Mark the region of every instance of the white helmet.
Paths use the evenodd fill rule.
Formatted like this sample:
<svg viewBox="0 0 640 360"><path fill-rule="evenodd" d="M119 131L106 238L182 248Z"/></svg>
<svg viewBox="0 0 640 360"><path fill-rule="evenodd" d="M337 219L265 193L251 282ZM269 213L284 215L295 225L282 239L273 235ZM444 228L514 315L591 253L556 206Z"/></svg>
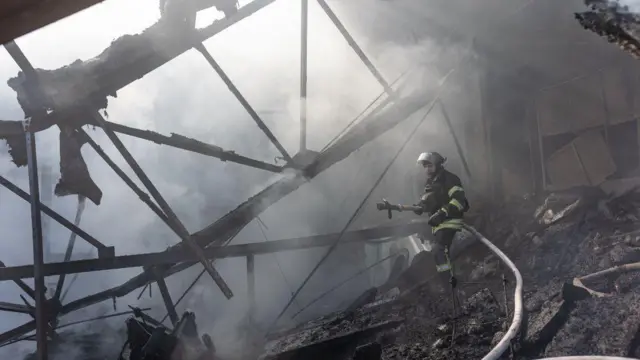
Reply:
<svg viewBox="0 0 640 360"><path fill-rule="evenodd" d="M446 160L443 156L436 152L424 152L419 155L417 162L420 163L430 163L436 166L437 167L443 165Z"/></svg>

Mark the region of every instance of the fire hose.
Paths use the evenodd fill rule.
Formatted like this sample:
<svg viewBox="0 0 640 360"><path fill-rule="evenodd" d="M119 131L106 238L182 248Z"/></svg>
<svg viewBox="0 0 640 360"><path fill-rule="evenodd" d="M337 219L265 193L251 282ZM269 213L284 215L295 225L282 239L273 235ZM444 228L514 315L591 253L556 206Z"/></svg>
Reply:
<svg viewBox="0 0 640 360"><path fill-rule="evenodd" d="M513 262L496 246L474 228L464 223L463 227L475 236L506 264L513 273L516 280L516 284L514 294L514 303L513 320L508 330L496 346L487 354L481 360L497 360L510 346L511 342L517 334L521 325L523 316L522 294L523 284L522 276ZM409 211L422 210L420 206L393 205L384 199L383 202L377 204L377 210L387 210L389 219L392 217L392 210L399 211Z"/></svg>
<svg viewBox="0 0 640 360"><path fill-rule="evenodd" d="M604 356L567 356L565 357L554 357L539 359L537 360L636 360L638 359L622 357Z"/></svg>
<svg viewBox="0 0 640 360"><path fill-rule="evenodd" d="M522 294L523 282L521 274L513 262L496 246L474 228L465 224L462 226L468 231L472 233L506 264L513 273L516 280L516 284L514 294L514 309L512 322L508 330L499 342L489 353L484 356L482 360L497 360L509 347L511 342L517 334L521 324L523 315Z"/></svg>
<svg viewBox="0 0 640 360"><path fill-rule="evenodd" d="M464 223L462 227L471 233L484 244L507 265L513 273L516 280L516 284L514 292L514 309L512 322L508 330L496 346L481 359L483 360L498 360L508 348L519 331L523 316L523 303L522 298L523 282L521 274L515 265L501 250L474 228ZM411 211L422 210L420 206L402 205L394 205L383 199L383 202L376 205L378 210L386 210L390 219L392 216L392 211ZM553 357L538 359L539 360L633 360L632 358L605 356L567 356L565 357Z"/></svg>

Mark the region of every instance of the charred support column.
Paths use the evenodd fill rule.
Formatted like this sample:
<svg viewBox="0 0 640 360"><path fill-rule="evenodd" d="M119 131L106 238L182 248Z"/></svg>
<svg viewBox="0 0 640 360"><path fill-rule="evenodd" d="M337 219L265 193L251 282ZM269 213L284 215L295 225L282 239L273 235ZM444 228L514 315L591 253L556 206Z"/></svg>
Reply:
<svg viewBox="0 0 640 360"><path fill-rule="evenodd" d="M291 162L292 160L290 156L274 135L236 87L224 71L207 50L202 43L201 43L194 46L205 58L230 90L260 128L271 141L274 145L281 153L287 162Z"/></svg>
<svg viewBox="0 0 640 360"><path fill-rule="evenodd" d="M246 257L247 267L247 292L249 308L248 309L249 319L253 322L255 319L256 304L255 289L255 260L254 255L249 255Z"/></svg>
<svg viewBox="0 0 640 360"><path fill-rule="evenodd" d="M171 228L190 248L194 253L228 300L233 296L231 290L220 275L208 261L205 256L203 250L191 237L187 230L143 170L114 132L111 130L97 110L85 107L88 113L102 128L126 161L158 204L172 224Z"/></svg>
<svg viewBox="0 0 640 360"><path fill-rule="evenodd" d="M307 147L306 143L307 123L307 80L308 36L308 0L302 0L301 5L301 50L300 61L301 65L300 82L300 152L305 151Z"/></svg>
<svg viewBox="0 0 640 360"><path fill-rule="evenodd" d="M369 59L350 34L333 11L326 2L325 0L317 0L319 4L327 15L337 28L351 47L364 63L373 75L383 87L384 89L390 97L395 98L395 93L389 84Z"/></svg>
<svg viewBox="0 0 640 360"><path fill-rule="evenodd" d="M29 184L31 196L31 216L33 243L34 265L35 303L36 338L37 344L37 360L45 360L48 358L47 353L47 334L48 322L46 309L45 286L43 268L44 254L42 228L41 223L40 200L38 177L36 142L35 135L30 128L30 119L24 121L24 129L27 148L28 166Z"/></svg>
<svg viewBox="0 0 640 360"><path fill-rule="evenodd" d="M604 131L605 139L607 146L611 146L609 136L610 114L609 108L606 95L606 90L605 73L603 69L599 74L599 78L601 90L601 95L603 104L604 122Z"/></svg>
<svg viewBox="0 0 640 360"><path fill-rule="evenodd" d="M535 132L530 136L530 140L533 144L537 144L538 151L537 156L540 172L540 177L541 181L536 183L541 185L536 186L536 192L544 192L547 188L547 180L545 159L545 155L542 136L541 132L539 102L536 97L534 100L535 122L535 127L534 125ZM533 141L534 133L536 141Z"/></svg>
<svg viewBox="0 0 640 360"><path fill-rule="evenodd" d="M167 310L168 314L173 326L176 326L179 320L179 318L172 300L167 286L165 281L162 275L157 269L152 270L159 289Z"/></svg>

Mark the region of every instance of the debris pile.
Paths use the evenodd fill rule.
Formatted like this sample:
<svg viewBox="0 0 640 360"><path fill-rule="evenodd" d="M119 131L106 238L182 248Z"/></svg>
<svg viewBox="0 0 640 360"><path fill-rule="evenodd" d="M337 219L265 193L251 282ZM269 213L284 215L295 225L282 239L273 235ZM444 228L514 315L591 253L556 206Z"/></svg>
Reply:
<svg viewBox="0 0 640 360"><path fill-rule="evenodd" d="M640 224L637 211L640 193L634 188L619 195L608 194L598 188L582 187L553 194L542 200L526 197L469 219L491 233L487 237L503 250L516 264L524 278L524 322L510 349L518 358L527 359L565 355L605 355L638 358L640 354L640 309L636 305L640 299L640 272L634 272L640 265L620 266L640 261ZM485 355L504 335L511 322L514 284L508 269L480 243L466 249L455 261L458 279L457 294L463 304L461 309L453 310L451 290L434 287L429 280L433 272L430 267L422 269L423 281L412 288L399 289L392 298L381 292L367 303L308 322L275 337L267 347L262 359L478 359ZM415 260L406 272L418 273L413 267L429 262ZM612 267L616 270L591 275Z"/></svg>
<svg viewBox="0 0 640 360"><path fill-rule="evenodd" d="M622 49L630 53L635 58L640 58L640 43L639 38L640 32L640 16L631 12L627 6L621 4L617 1L611 0L584 0L585 5L589 7L590 11L576 13L575 17L584 28L606 38L608 42L616 44Z"/></svg>

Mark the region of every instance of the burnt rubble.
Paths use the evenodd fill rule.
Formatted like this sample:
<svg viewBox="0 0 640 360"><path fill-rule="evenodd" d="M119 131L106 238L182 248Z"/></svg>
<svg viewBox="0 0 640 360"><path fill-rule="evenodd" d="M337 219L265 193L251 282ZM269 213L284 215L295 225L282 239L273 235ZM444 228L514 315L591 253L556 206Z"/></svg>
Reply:
<svg viewBox="0 0 640 360"><path fill-rule="evenodd" d="M576 20L586 29L606 38L608 42L618 45L620 48L629 53L635 58L640 58L640 25L640 16L631 12L629 8L614 0L584 0L585 4L590 10L575 14Z"/></svg>
<svg viewBox="0 0 640 360"><path fill-rule="evenodd" d="M574 285L573 279L619 265L640 261L640 224L637 211L640 192L635 188L618 195L607 194L598 188L584 187L550 195L540 201L531 197L518 199L502 206L488 205L489 212L481 206L467 219L508 255L520 270L524 280L524 319L518 335L504 359L512 353L519 359L535 359L543 357L575 355L604 355L636 358L640 357L640 273L629 272L600 278L587 278L583 287ZM457 294L462 303L461 308L454 312L450 290L433 286L430 275L433 271L423 256L415 257L410 267L396 280L397 290L388 292L388 284L366 303L313 320L272 336L261 359L480 359L500 340L511 323L514 285L511 272L479 242L465 250L456 261L458 283ZM399 281L410 273L418 285L411 287ZM422 273L422 280L415 279L415 273ZM506 274L506 295L503 281Z"/></svg>
<svg viewBox="0 0 640 360"><path fill-rule="evenodd" d="M214 343L210 336L206 333L200 336L196 322L196 318L194 312L186 311L172 329L167 328L138 308L133 308L132 316L127 319L123 327L114 328L104 321L94 322L94 328L82 331L68 331L60 333L56 340L50 340L50 355L53 360L75 358L85 360L102 360L106 359L121 360L168 360L172 359L195 360L219 360ZM25 360L36 359L36 353L26 356Z"/></svg>

